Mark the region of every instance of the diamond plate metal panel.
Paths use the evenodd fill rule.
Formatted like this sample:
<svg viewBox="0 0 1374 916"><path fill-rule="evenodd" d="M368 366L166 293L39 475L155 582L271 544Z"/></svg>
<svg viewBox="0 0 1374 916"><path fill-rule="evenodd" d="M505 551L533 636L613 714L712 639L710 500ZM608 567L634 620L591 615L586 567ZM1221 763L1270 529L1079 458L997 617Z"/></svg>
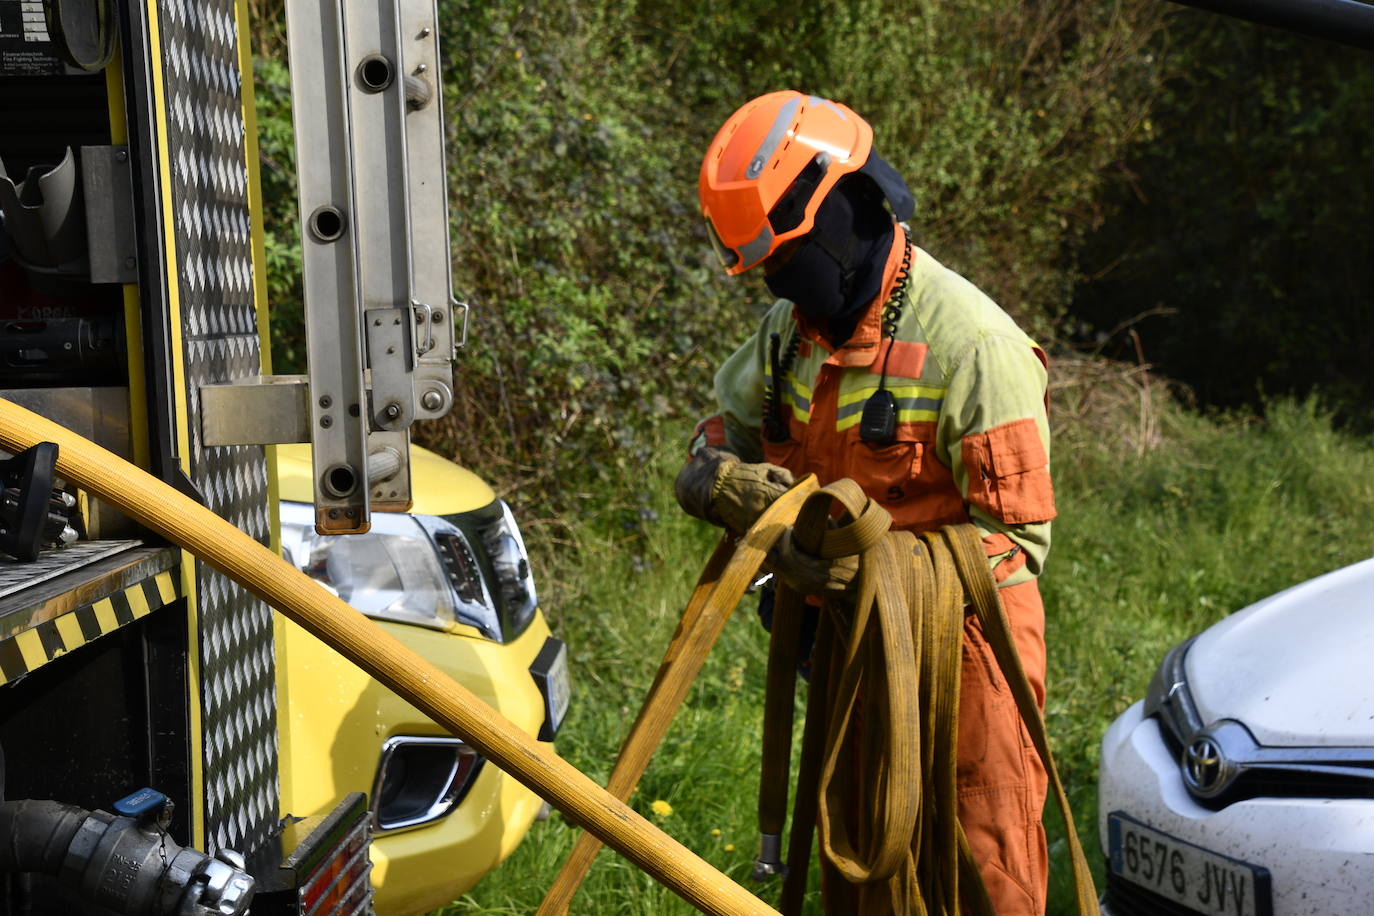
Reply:
<svg viewBox="0 0 1374 916"><path fill-rule="evenodd" d="M234 0L159 0L158 13L167 114L166 139L172 174L168 211L173 220L191 437L190 476L204 494L209 508L266 545L269 535L266 463L261 446L204 447L199 438L199 387L259 374L261 363L253 294L253 269L237 27ZM271 612L265 604L204 564L197 564L206 832L209 850L225 847L251 852L265 841L276 820L278 804L274 661Z"/></svg>

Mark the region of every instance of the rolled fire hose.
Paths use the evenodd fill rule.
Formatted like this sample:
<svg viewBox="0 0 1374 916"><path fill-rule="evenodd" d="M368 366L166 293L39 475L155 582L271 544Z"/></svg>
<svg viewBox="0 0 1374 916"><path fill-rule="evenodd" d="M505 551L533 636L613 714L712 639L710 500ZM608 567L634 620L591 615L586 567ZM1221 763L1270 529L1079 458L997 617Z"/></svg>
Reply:
<svg viewBox="0 0 1374 916"><path fill-rule="evenodd" d="M703 663L770 549L794 519L803 501L818 488L814 476L808 476L773 503L738 542L728 535L721 539L696 585L637 718L623 742L606 789L618 799L626 800L646 769ZM581 835L538 909L537 916L555 916L565 913L600 848L601 840L589 832Z"/></svg>
<svg viewBox="0 0 1374 916"><path fill-rule="evenodd" d="M955 756L962 628L966 605L975 612L1048 775L1065 824L1078 913L1097 914L1096 893L1046 738L1042 719L1020 661L976 528L956 524L917 537L902 531L876 535L871 519L880 510L853 481L842 480L809 497L795 526L798 544L819 544L815 554L829 559L859 553L860 570L854 602L828 602L817 639L820 679L813 677L793 833L781 911L789 916L800 913L813 822L820 821L828 912L854 914L909 912L994 914L958 819ZM764 785L787 778L785 760L780 771L764 772ZM838 525L830 524L834 502L844 509ZM821 717L813 732L811 715Z"/></svg>
<svg viewBox="0 0 1374 916"><path fill-rule="evenodd" d="M110 452L51 421L0 398L0 446L14 454L45 440L59 444L57 473L219 570L297 623L434 720L702 912L719 916L763 916L777 912L675 841L557 755L549 751L445 673L298 570L217 515Z"/></svg>
<svg viewBox="0 0 1374 916"><path fill-rule="evenodd" d="M817 493L812 478L803 481L808 497L799 511L794 490L779 501L741 543L752 565L763 561L758 535L766 530L768 546L777 540L776 526L795 518L798 545L826 558L862 553L859 596L847 626L840 628L842 614L823 614L816 645L831 648L815 654L781 911L799 914L818 807L825 826L823 861L841 898L827 903L834 913L889 912L893 892L910 899L917 911L958 913L961 899L973 914L992 913L978 870L958 823L953 754L934 751L955 745L962 621L966 602L974 607L1048 774L1066 825L1078 912L1096 914L1095 891L1045 736L1042 719L1019 660L976 533L970 526L953 526L926 535L920 545L909 532L886 533L891 519L851 481L841 481ZM744 589L723 587L722 567L733 568L742 557L726 557L728 537L717 547L685 611L654 684L616 762L611 789L626 795L639 779L690 684ZM774 611L759 812L762 837L758 874L786 872L775 857L786 804L786 750L791 744L791 709L800 597L782 588ZM868 753L881 760L879 773L845 773L839 765L858 695L859 679L867 667L868 679L900 687L885 696L886 727L859 734L885 734L897 745ZM596 840L583 836L546 896L539 916L563 914L597 851ZM854 804L846 795L856 785L881 787L859 804L872 818L851 837L843 815L831 815L833 808ZM833 500L845 507L845 522L833 529L828 523ZM919 691L892 666L918 667ZM697 646L703 657L691 660L688 646Z"/></svg>
<svg viewBox="0 0 1374 916"><path fill-rule="evenodd" d="M891 518L847 479L824 489L806 502L794 531L799 543L822 557L861 556L855 601L827 603L817 652L826 659L824 681L811 687L823 740L805 749L806 795L816 798L807 813L819 806L827 912L857 914L897 912L970 913L992 916L980 876L958 828L954 756L963 595L952 561L934 569L909 532L887 532ZM799 913L814 817L793 817L793 849L807 849L785 882L783 913ZM765 784L788 777L786 760L764 775ZM838 526L829 524L833 503L844 507Z"/></svg>

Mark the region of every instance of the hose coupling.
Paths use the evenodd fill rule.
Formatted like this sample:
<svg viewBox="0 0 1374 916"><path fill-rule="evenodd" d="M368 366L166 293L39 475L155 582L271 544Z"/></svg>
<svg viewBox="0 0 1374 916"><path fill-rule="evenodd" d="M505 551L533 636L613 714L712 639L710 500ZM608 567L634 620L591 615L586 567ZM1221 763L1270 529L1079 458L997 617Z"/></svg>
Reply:
<svg viewBox="0 0 1374 916"><path fill-rule="evenodd" d="M770 877L779 875L785 877L788 873L788 868L781 860L781 835L775 834L760 833L759 852L755 860L754 867L751 877L752 881L761 882Z"/></svg>
<svg viewBox="0 0 1374 916"><path fill-rule="evenodd" d="M114 803L115 814L52 801L24 799L0 802L0 873L35 872L53 875L88 900L114 913L142 916L246 916L253 898L256 882L246 871L243 856L223 848L212 856L193 848L180 846L167 835L173 805L164 794L145 788Z"/></svg>

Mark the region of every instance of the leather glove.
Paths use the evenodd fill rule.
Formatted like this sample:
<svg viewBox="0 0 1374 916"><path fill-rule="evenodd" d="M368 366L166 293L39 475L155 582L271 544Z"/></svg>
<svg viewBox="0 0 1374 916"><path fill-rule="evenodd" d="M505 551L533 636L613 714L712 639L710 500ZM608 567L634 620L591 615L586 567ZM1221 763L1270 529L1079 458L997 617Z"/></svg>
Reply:
<svg viewBox="0 0 1374 916"><path fill-rule="evenodd" d="M739 533L747 531L773 502L794 485L793 474L787 469L767 463L734 463L722 463L713 485L711 499L712 516L730 530Z"/></svg>
<svg viewBox="0 0 1374 916"><path fill-rule="evenodd" d="M722 465L729 463L738 463L737 457L727 451L707 446L699 450L682 468L675 481L675 495L680 506L688 515L720 525L720 520L712 518L711 505L715 482Z"/></svg>
<svg viewBox="0 0 1374 916"><path fill-rule="evenodd" d="M768 554L767 565L784 585L803 595L816 595L824 598L843 596L857 585L858 557L853 555L829 559L810 554L795 544L792 530L788 529Z"/></svg>
<svg viewBox="0 0 1374 916"><path fill-rule="evenodd" d="M746 531L769 505L793 485L791 471L766 463L743 463L731 452L709 447L700 450L684 467L675 481L675 494L680 505L687 513L738 532Z"/></svg>

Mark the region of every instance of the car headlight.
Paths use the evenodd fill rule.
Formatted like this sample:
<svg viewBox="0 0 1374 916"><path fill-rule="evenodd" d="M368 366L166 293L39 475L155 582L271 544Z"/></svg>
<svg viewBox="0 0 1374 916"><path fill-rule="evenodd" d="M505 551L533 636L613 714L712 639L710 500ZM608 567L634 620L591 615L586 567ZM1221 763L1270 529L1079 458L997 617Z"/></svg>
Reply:
<svg viewBox="0 0 1374 916"><path fill-rule="evenodd" d="M500 618L502 639L508 641L518 637L528 626L538 605L537 593L525 544L510 508L502 499L480 509L441 517L441 521L461 533L467 545L480 545L473 558L486 577ZM437 537L446 563L452 569L453 562L450 558L458 554L457 544L445 550L444 540ZM437 535L443 533L426 521L425 526Z"/></svg>
<svg viewBox="0 0 1374 916"><path fill-rule="evenodd" d="M371 531L357 535L326 536L315 533L313 508L302 503L281 503L281 533L284 553L294 565L335 592L341 599L371 617L447 630L456 622L473 626L490 638L501 639L501 626L489 593L479 575L468 590L455 589L421 517L404 514L373 514Z"/></svg>
<svg viewBox="0 0 1374 916"><path fill-rule="evenodd" d="M1146 717L1158 717L1163 734L1177 754L1202 724L1187 683L1184 663L1191 638L1169 650L1153 676L1146 693L1143 712Z"/></svg>

